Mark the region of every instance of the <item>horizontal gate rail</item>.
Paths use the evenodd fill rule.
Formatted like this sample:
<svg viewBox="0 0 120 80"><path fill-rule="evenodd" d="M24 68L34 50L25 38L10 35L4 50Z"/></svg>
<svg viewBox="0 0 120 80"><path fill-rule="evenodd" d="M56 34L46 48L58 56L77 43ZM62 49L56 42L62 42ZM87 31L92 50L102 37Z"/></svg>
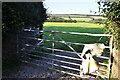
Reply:
<svg viewBox="0 0 120 80"><path fill-rule="evenodd" d="M75 52L63 50L58 49L54 49L45 47L34 46L36 45L33 46L33 45L26 44L26 46L30 46L37 47L45 49L58 51L70 53L75 53ZM107 64L99 62L99 65L109 66L109 64ZM109 57L100 56L100 58L109 59ZM41 53L40 51L39 53ZM34 50L34 52L35 52L35 51ZM80 52L80 54L81 54L81 53ZM77 60L78 60L78 59L77 58Z"/></svg>
<svg viewBox="0 0 120 80"><path fill-rule="evenodd" d="M41 53L54 56L59 57L61 57L71 59L75 60L82 61L82 59L76 58L65 56L55 54L49 53L38 51L31 51L34 52Z"/></svg>
<svg viewBox="0 0 120 80"><path fill-rule="evenodd" d="M78 69L66 66L55 64L48 62L45 63L50 64L55 66L62 67L68 69L74 70L77 71L81 71Z"/></svg>
<svg viewBox="0 0 120 80"><path fill-rule="evenodd" d="M107 64L99 62L99 65L108 66L110 65L108 64Z"/></svg>
<svg viewBox="0 0 120 80"><path fill-rule="evenodd" d="M64 68L73 70L77 71L81 71L78 69L66 66L60 65L53 63L45 61L41 61L42 62L45 63L56 66ZM31 60L40 61L36 59L28 58Z"/></svg>
<svg viewBox="0 0 120 80"><path fill-rule="evenodd" d="M107 59L111 59L109 57L101 56L99 56L99 58Z"/></svg>
<svg viewBox="0 0 120 80"><path fill-rule="evenodd" d="M80 64L69 62L64 61L55 59L45 57L36 55L30 54L27 55L32 56L40 58L47 59L60 62L70 64L74 65L81 66ZM105 72L109 72L110 71L106 70L100 68L98 69ZM39 59L38 61L40 61Z"/></svg>
<svg viewBox="0 0 120 80"><path fill-rule="evenodd" d="M109 72L109 70L105 70L100 68L98 69L105 72Z"/></svg>
<svg viewBox="0 0 120 80"><path fill-rule="evenodd" d="M31 39L38 40L42 41L41 40L54 42L64 43L66 42L62 41L52 40L45 39L35 38L31 37L27 37L23 36L22 38ZM80 45L84 45L86 44L79 43L67 42L66 41L67 44L71 44Z"/></svg>
<svg viewBox="0 0 120 80"><path fill-rule="evenodd" d="M49 58L48 58L41 56L30 54L28 54L28 55L40 58L52 60L64 63L70 64L74 65L81 66L80 64L69 62L64 61L55 59ZM106 70L100 68L98 69L105 72L109 72L110 71ZM39 60L38 59L38 61L39 61Z"/></svg>
<svg viewBox="0 0 120 80"><path fill-rule="evenodd" d="M79 77L81 76L73 73L72 73L64 71L58 69L54 69L46 66L45 65L41 65L36 63L23 60L20 61L30 64L32 64L38 66L42 66L46 68L60 72L64 73L78 77ZM80 77L83 78L89 78L87 77Z"/></svg>
<svg viewBox="0 0 120 80"><path fill-rule="evenodd" d="M100 76L103 78L107 77L106 78L109 76L101 75ZM99 75L97 73L90 73L94 75Z"/></svg>
<svg viewBox="0 0 120 80"><path fill-rule="evenodd" d="M27 55L32 56L45 59L53 60L59 62L70 64L78 66L80 66L80 64L70 62L66 61L68 62L62 60L54 59L41 56L30 54Z"/></svg>
<svg viewBox="0 0 120 80"><path fill-rule="evenodd" d="M76 52L64 50L58 49L53 48L55 49L51 48L43 47L39 47L45 43L43 43L39 45L36 45L24 44L26 46L30 46L34 47L39 48L50 50L53 50L62 52L71 53L75 54ZM77 52L80 54L82 53Z"/></svg>
<svg viewBox="0 0 120 80"><path fill-rule="evenodd" d="M34 30L24 29L24 31L28 31L39 32L47 32L58 33L71 34L83 35L94 36L113 36L109 34L95 34L87 33L83 33L71 32L59 31L55 31L51 30L53 31L49 30Z"/></svg>
<svg viewBox="0 0 120 80"><path fill-rule="evenodd" d="M43 61L41 62L45 63L56 66L61 67L68 69L74 70L77 71L81 71L78 69L66 66L55 64L49 62ZM35 60L37 59L28 58L36 61L41 61L39 60ZM98 75L99 74L93 73L90 74ZM108 76L102 75L100 76L105 77L106 77ZM106 72L108 72L102 69L101 70Z"/></svg>
<svg viewBox="0 0 120 80"><path fill-rule="evenodd" d="M75 52L71 51L63 50L59 49L55 49L44 47L39 47L45 49L58 51L62 52L71 53L75 54ZM82 53L77 52L80 54Z"/></svg>
<svg viewBox="0 0 120 80"><path fill-rule="evenodd" d="M30 46L37 47L45 49L58 51L63 52L72 53L76 53L72 51L61 50L59 49L55 49L44 47L40 47L38 46L43 45L41 44L36 46L34 45L25 44L26 46ZM101 56L99 56L99 58L107 59L111 59L109 57ZM82 53L77 52L80 54Z"/></svg>
<svg viewBox="0 0 120 80"><path fill-rule="evenodd" d="M88 45L86 44L80 43L68 42L60 41L54 40L42 39L38 38L28 37L22 36L22 38L31 39L37 40L41 41L41 40L53 42L65 43L69 44L82 45ZM105 46L105 48L111 48L109 46Z"/></svg>
<svg viewBox="0 0 120 80"><path fill-rule="evenodd" d="M47 48L47 47L39 47L39 46L29 45L29 44L26 44L27 46L39 47L39 48L43 48L43 49L55 50L55 51L68 52L68 53L76 53L71 51L61 50L60 49L52 49L52 48ZM103 58L103 59L110 59L109 57L105 57L105 56L99 56L99 58ZM42 53L38 51L34 51L34 52ZM79 54L81 54L80 52ZM42 52L43 53L43 52Z"/></svg>
<svg viewBox="0 0 120 80"><path fill-rule="evenodd" d="M74 53L75 53L75 52L63 50L57 49L48 48L42 47L41 48L52 50L63 52ZM107 59L111 59L109 57L101 56L99 56L99 58ZM77 52L80 54L82 53Z"/></svg>
<svg viewBox="0 0 120 80"><path fill-rule="evenodd" d="M36 64L38 63L31 62L24 60L20 60L23 62L36 65L38 66L42 66L47 68L50 69L60 72L70 74L68 75L72 75L78 77L85 78L89 78L87 77L81 76L76 74L64 71L56 69L51 68L44 65ZM102 76L104 79L104 77L108 77L109 76L101 75L99 76ZM97 73L92 73L90 74L97 75L98 75ZM50 63L51 65L53 64L51 63ZM48 62L47 64L49 64ZM35 60L36 60L36 59L35 58ZM59 65L58 64L58 66L59 66Z"/></svg>

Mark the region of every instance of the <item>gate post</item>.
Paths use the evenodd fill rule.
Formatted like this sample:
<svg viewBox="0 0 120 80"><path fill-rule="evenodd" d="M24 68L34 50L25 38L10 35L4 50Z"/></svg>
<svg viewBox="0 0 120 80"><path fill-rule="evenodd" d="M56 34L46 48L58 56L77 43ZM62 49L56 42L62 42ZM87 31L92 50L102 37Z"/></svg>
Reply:
<svg viewBox="0 0 120 80"><path fill-rule="evenodd" d="M114 39L113 35L110 39L109 44L110 49L110 53L109 66L109 75L108 76L109 80L110 80L110 79L111 75L110 77L111 73L112 62L113 60L112 61L113 57L113 37Z"/></svg>

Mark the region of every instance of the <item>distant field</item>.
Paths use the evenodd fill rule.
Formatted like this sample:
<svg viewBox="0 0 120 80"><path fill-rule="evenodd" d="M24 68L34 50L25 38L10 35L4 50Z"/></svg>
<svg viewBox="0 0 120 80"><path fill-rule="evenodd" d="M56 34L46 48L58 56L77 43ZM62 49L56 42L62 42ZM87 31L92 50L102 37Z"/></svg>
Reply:
<svg viewBox="0 0 120 80"><path fill-rule="evenodd" d="M53 22L45 22L44 25L44 30L48 30L63 31L72 32L87 33L102 34L103 34L103 25L99 25L90 23L67 23ZM77 35L63 34L57 34L60 36L66 41L68 42L72 42L87 43L96 43L100 42L101 44L101 42L105 43L107 39L106 37L95 37L89 36ZM63 44L58 43L57 42L56 47L61 49L65 49L69 50L68 47L67 47ZM81 46L72 45L75 46L76 50L80 51L82 48L79 47ZM47 46L51 47L50 44L52 43L47 43ZM57 37L55 38L58 40L59 40ZM47 35L49 34L45 34L45 36ZM52 39L51 37L50 39Z"/></svg>
<svg viewBox="0 0 120 80"><path fill-rule="evenodd" d="M71 27L75 28L73 27L82 28L101 28L99 29L103 28L103 25L96 24L92 23L66 23L62 22L64 23L60 22L45 22L44 24L44 28L48 27ZM56 29L57 28L55 28L55 29ZM87 31L87 30L86 29L86 31Z"/></svg>
<svg viewBox="0 0 120 80"><path fill-rule="evenodd" d="M101 16L90 16L91 18L98 19L107 19Z"/></svg>
<svg viewBox="0 0 120 80"><path fill-rule="evenodd" d="M70 19L75 20L79 22L82 21L88 22L89 21L93 19L90 18L72 18ZM69 18L65 18L63 19L69 20Z"/></svg>
<svg viewBox="0 0 120 80"><path fill-rule="evenodd" d="M72 18L87 17L91 17L100 18L104 18L102 16L98 15L91 15L79 14L49 14L49 16L55 16L60 17L64 17L68 18L70 16Z"/></svg>
<svg viewBox="0 0 120 80"><path fill-rule="evenodd" d="M85 15L80 15L82 14L77 15L67 14L52 14L48 16L54 16L59 17L68 18L70 16L72 18L85 17L87 16Z"/></svg>
<svg viewBox="0 0 120 80"><path fill-rule="evenodd" d="M51 14L48 16L52 17L56 17L59 18L57 17L62 18L66 20L71 20L69 19L76 20L78 22L89 22L93 19L106 19L99 15L91 15L77 14Z"/></svg>

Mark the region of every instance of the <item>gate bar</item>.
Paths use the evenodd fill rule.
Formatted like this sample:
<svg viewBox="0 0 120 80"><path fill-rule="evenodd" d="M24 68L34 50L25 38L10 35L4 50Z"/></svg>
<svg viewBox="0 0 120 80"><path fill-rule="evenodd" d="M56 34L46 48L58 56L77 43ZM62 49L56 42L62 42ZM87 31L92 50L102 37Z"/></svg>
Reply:
<svg viewBox="0 0 120 80"><path fill-rule="evenodd" d="M65 51L66 52L75 53L77 52L67 51L65 50L55 49L44 47L38 47L40 48L52 50L64 52ZM109 57L101 56L99 56L99 58L107 59L111 59ZM82 53L78 53L78 52L76 53L80 54ZM30 46L32 46L31 44Z"/></svg>
<svg viewBox="0 0 120 80"><path fill-rule="evenodd" d="M30 64L33 64L37 66L42 66L52 70L54 70L58 72L60 72L71 75L78 77L79 77L81 76L73 73L72 73L60 70L56 69L53 69L44 65L42 65L35 63L23 60L21 60L22 62ZM87 77L80 77L83 78L89 78Z"/></svg>
<svg viewBox="0 0 120 80"><path fill-rule="evenodd" d="M49 58L44 57L31 54L28 54L28 55L40 58L52 60L64 63L75 65L80 66L80 64L69 62L64 61L55 59ZM99 70L107 72L110 72L107 70L105 70L101 68L99 68Z"/></svg>
<svg viewBox="0 0 120 80"><path fill-rule="evenodd" d="M38 63L31 62L24 60L20 60L23 62L36 65L38 66L42 66L47 68L53 70L64 73L78 77L85 78L89 78L87 77L82 76L82 77L79 75L72 73L60 70L51 68L44 65L36 64ZM100 76L108 78L107 77L109 76L101 75ZM97 75L99 74L93 73L90 74Z"/></svg>
<svg viewBox="0 0 120 80"><path fill-rule="evenodd" d="M31 51L34 52L41 53L51 55L53 56L66 58L75 60L82 61L82 59L76 58L65 56L63 56L55 54L48 53L37 51Z"/></svg>
<svg viewBox="0 0 120 80"><path fill-rule="evenodd" d="M75 52L71 51L64 50L58 49L53 49L56 51L64 52L68 53L72 53L75 54ZM52 50L52 48L42 47L39 48L45 49ZM80 54L82 53L77 52Z"/></svg>
<svg viewBox="0 0 120 80"><path fill-rule="evenodd" d="M45 61L36 60L36 59L29 58L30 60L41 61L39 62L45 63L56 66L61 67L68 69L74 70L77 71L81 71L78 69L74 68L62 65L60 65L53 63Z"/></svg>
<svg viewBox="0 0 120 80"><path fill-rule="evenodd" d="M51 50L63 52L72 53L76 53L76 52L63 50L59 49L54 49L56 48L52 49L54 48L41 47L33 45L25 44L28 46L38 47L41 48ZM99 58L107 59L111 59L109 57L101 56L99 56ZM80 55L81 53L78 52Z"/></svg>
<svg viewBox="0 0 120 80"><path fill-rule="evenodd" d="M109 66L109 64L107 64L99 62L99 65Z"/></svg>
<svg viewBox="0 0 120 80"><path fill-rule="evenodd" d="M30 56L32 56L40 58L47 59L60 62L64 63L69 64L80 66L80 64L69 62L64 61L56 59L55 59L44 57L31 54L27 54ZM105 72L110 72L107 70L105 70L101 68L98 69ZM39 59L38 61L40 61Z"/></svg>
<svg viewBox="0 0 120 80"><path fill-rule="evenodd" d="M54 59L41 56L34 55L32 54L28 54L28 55L40 58L52 60L64 63L68 64L77 65L75 66L80 66L80 64L70 62L66 61L68 62L62 60Z"/></svg>
<svg viewBox="0 0 120 80"><path fill-rule="evenodd" d="M71 34L86 35L91 36L111 36L113 35L107 34L97 34L85 33L72 32L59 31L47 30L36 30L24 29L24 31L29 31L42 32L47 32L58 33Z"/></svg>
<svg viewBox="0 0 120 80"><path fill-rule="evenodd" d="M22 38L31 39L38 40L42 40L54 42L64 43L65 45L65 43L69 44L82 45L88 45L86 44L80 43L68 42L61 41L53 40L43 39L30 37L26 37L22 36ZM109 46L105 46L105 48L111 48Z"/></svg>

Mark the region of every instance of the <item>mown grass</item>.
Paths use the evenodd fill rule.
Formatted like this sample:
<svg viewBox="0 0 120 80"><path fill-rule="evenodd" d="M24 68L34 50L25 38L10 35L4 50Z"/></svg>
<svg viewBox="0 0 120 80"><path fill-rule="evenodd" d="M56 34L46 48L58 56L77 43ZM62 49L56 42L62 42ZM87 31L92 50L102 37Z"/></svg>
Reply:
<svg viewBox="0 0 120 80"><path fill-rule="evenodd" d="M68 23L52 22L47 22L45 23L44 24L44 30L49 30L62 31L73 32L86 33L101 34L105 33L103 31L103 25L101 25L90 23ZM63 34L59 34L61 33L57 34L66 41L69 42L85 43L105 43L106 45L107 37L97 37L93 36L95 37L91 36L79 35ZM65 49L69 50L69 49L66 45L59 43L58 42L55 46L57 47L55 48ZM77 51L81 51L83 47L84 46L80 46L72 45ZM49 45L53 44L49 42L50 43L46 42L46 46L53 47ZM57 40L61 40L56 37L55 38ZM44 36L48 35L47 32ZM51 39L53 38L48 38Z"/></svg>
<svg viewBox="0 0 120 80"><path fill-rule="evenodd" d="M49 27L57 27L55 28L61 27L71 27L84 28L92 28L90 29L95 28L100 28L98 29L103 28L103 25L96 24L92 23L66 23L62 22L64 23L60 22L45 22L44 25L44 29L48 28ZM65 28L64 30L66 30ZM63 29L64 28L62 28L62 29ZM74 30L75 30L75 29L74 28ZM69 31L69 30L68 29L68 31ZM87 30L86 29L86 31L87 31ZM102 31L102 33L103 33L103 32Z"/></svg>

